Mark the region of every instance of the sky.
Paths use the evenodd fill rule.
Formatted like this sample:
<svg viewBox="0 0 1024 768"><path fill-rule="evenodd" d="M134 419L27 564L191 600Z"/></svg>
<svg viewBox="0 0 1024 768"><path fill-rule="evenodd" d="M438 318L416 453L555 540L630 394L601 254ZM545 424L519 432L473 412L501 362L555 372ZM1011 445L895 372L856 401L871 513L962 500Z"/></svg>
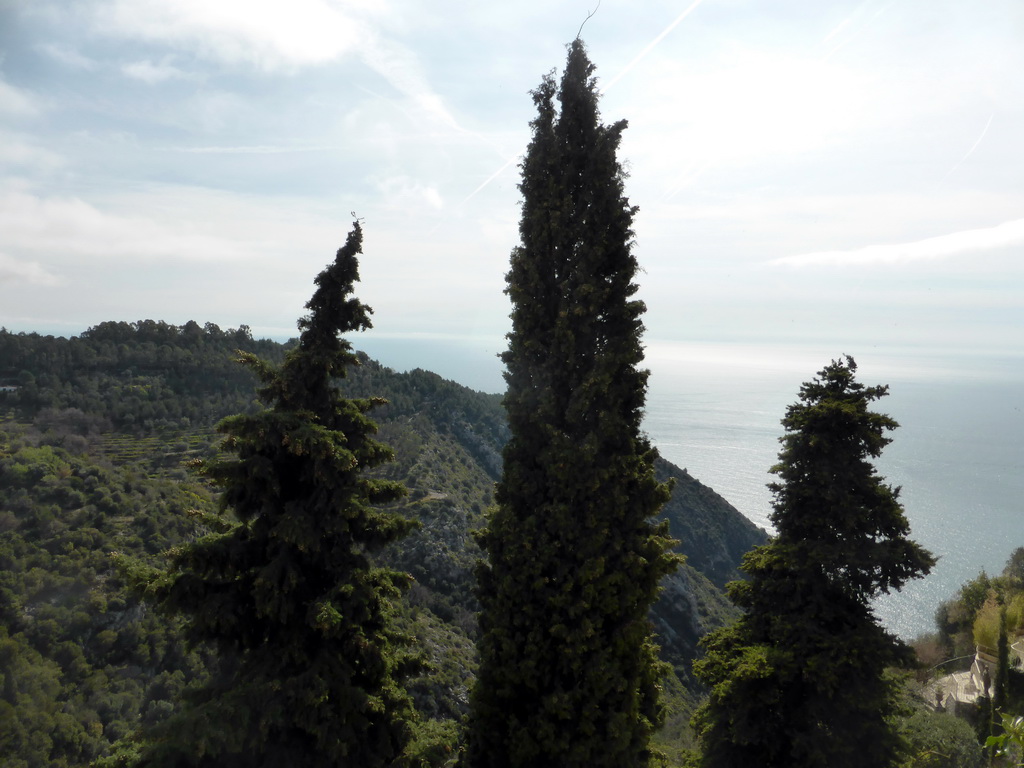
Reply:
<svg viewBox="0 0 1024 768"><path fill-rule="evenodd" d="M105 320L200 321L281 339L292 336L316 274L330 261L357 216L365 235L358 296L375 309L372 339L382 344L439 341L497 352L510 325L503 278L518 235L518 169L534 112L530 90L564 64L568 44L581 28L601 86L603 119L630 121L620 151L632 204L648 343L824 344L841 352L870 347L1024 351L1024 5L1018 0L772 0L588 0L499 3L387 0L0 0L0 326L69 336Z"/></svg>

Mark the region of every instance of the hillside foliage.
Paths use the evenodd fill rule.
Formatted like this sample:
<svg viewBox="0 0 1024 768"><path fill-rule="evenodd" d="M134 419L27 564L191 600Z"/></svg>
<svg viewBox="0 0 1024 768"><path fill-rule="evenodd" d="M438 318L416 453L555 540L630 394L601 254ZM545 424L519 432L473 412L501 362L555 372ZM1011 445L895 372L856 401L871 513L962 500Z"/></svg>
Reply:
<svg viewBox="0 0 1024 768"><path fill-rule="evenodd" d="M0 616L4 633L0 667L5 683L0 707L2 751L11 766L86 766L138 730L164 724L178 709L182 693L199 688L216 669L215 656L203 648L188 650L178 621L154 611L129 590L109 555L114 551L161 567L168 550L205 532L200 516L217 511L217 490L184 466L193 459L217 457L217 421L236 412L255 412L258 378L236 362L237 349L280 364L293 345L252 339L248 333L195 324L205 338L190 338L181 327L145 321L102 324L107 336L91 332L69 339L0 331L0 347L20 349L17 367L0 357L4 370L30 374L37 386L29 399L19 390L0 393ZM409 745L429 765L443 765L457 750L457 724L465 714L476 667L476 612L473 567L482 554L470 531L482 527L500 474L508 428L499 395L477 393L422 369L400 374L362 355L340 386L348 398L385 397L389 402L374 411L381 441L394 448L396 461L379 466L374 474L406 484L410 494L397 507L420 526L386 550L384 562L415 577L397 618L426 654L428 667L406 682L416 708L429 728ZM665 686L666 726L654 736L661 749L676 754L692 743L688 719L702 692L689 670L700 636L737 615L716 585L734 577L742 554L765 536L723 500L681 469L659 459L657 477L677 483L663 514L691 562L670 577L652 615L663 657L674 669ZM103 365L76 367L86 354L68 351L98 344L111 342L111 359ZM152 357L151 328L163 328L163 361L178 361L164 369ZM128 403L138 414L121 409L128 392L137 394Z"/></svg>

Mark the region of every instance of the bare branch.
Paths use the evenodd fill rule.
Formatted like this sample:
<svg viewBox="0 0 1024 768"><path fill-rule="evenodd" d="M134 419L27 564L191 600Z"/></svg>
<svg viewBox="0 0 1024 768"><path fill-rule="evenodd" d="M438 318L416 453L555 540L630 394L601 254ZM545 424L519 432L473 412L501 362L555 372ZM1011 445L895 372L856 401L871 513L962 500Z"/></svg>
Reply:
<svg viewBox="0 0 1024 768"><path fill-rule="evenodd" d="M582 31L583 27L590 18L594 16L600 8L601 0L598 0L598 3L594 10L588 13L587 17L584 20L579 29L577 33L576 39L579 39L580 35Z"/></svg>

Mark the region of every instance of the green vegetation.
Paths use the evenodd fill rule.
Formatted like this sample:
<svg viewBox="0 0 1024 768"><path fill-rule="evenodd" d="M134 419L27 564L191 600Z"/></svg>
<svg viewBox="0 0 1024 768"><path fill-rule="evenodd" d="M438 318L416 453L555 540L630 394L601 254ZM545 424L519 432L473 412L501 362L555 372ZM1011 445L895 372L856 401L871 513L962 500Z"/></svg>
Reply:
<svg viewBox="0 0 1024 768"><path fill-rule="evenodd" d="M996 577L990 577L984 572L962 586L957 595L939 606L935 617L938 633L935 639L941 649L941 654L949 658L972 654L978 644L992 650L997 650L1001 633L1013 637L1024 634L1024 547L1020 547L1012 553L1002 573Z"/></svg>
<svg viewBox="0 0 1024 768"><path fill-rule="evenodd" d="M545 765L583 768L645 766L650 762L650 739L664 717L657 692L666 668L658 662L648 615L661 579L676 568L666 525L650 521L670 496L670 486L655 479L654 452L640 429L647 377L640 340L643 303L634 299L637 262L632 252L632 208L623 194L623 173L616 156L625 122L607 126L599 122L597 81L581 40L573 41L560 87L548 76L533 94L538 112L522 173L521 245L513 251L506 287L513 305L509 350L504 355L508 390L504 401L511 431L494 510L480 539L489 557L478 573L481 606L480 667L470 713L469 764L475 768Z"/></svg>
<svg viewBox="0 0 1024 768"><path fill-rule="evenodd" d="M983 750L976 737L974 730L966 720L947 713L935 712L919 704L909 702L905 705L910 712L897 721L898 732L905 743L906 762L900 764L902 768L981 768L985 761Z"/></svg>
<svg viewBox="0 0 1024 768"><path fill-rule="evenodd" d="M0 329L0 384L17 387L16 391L0 395L0 410L22 419L33 418L39 426L66 442L66 447L79 450L111 429L132 434L160 432L180 436L197 424L212 425L222 417L253 407L253 373L234 362L236 349L279 363L283 353L281 346L267 340L253 340L247 326L225 332L215 325L190 322L180 327L146 319L137 323L105 322L70 340L35 334L13 334Z"/></svg>
<svg viewBox="0 0 1024 768"><path fill-rule="evenodd" d="M989 737L986 742L986 746L993 750L995 755L1004 760L1007 766L1024 766L1024 716L1003 714L1001 717L1000 734Z"/></svg>
<svg viewBox="0 0 1024 768"><path fill-rule="evenodd" d="M166 430L90 433L87 425L108 418L102 409L55 431L52 409L10 408L6 428L18 434L0 435L0 610L8 651L1 673L5 675L5 758L11 765L84 765L107 752L114 741L163 721L178 708L179 692L199 684L214 667L210 654L188 652L176 621L150 610L127 591L108 554L115 551L161 565L164 551L207 530L201 518L214 510L214 490L182 468L182 462L206 452L213 425L197 421L193 431L165 442ZM493 477L471 457L497 451L481 436L500 432L504 423L497 397L472 393L426 372L399 375L363 358L345 383L349 389L379 391L378 384L397 395L388 430L405 437L400 471L384 464L379 473L411 482L414 506L426 523L411 536L389 547L389 562L414 565L439 592L419 582L410 597L412 615L401 619L406 630L421 639L434 665L410 682L411 692L424 713L452 719L461 716L475 657L467 630L474 624L470 568L479 554L468 532L473 509L482 510L489 502ZM251 401L255 377L249 374L222 401L243 406ZM203 389L211 379L196 359L188 383L197 402L209 398ZM26 699L24 685L56 675L58 684ZM54 717L75 725L77 736L55 739ZM135 355L131 335L144 324L123 325L128 335L119 344L123 356ZM30 335L21 339L26 348L69 343ZM437 618L424 605L460 618L454 628ZM147 374L164 394L161 369L151 368ZM75 397L56 377L38 377ZM92 389L88 370L71 374ZM48 364L46 356L27 354L28 363ZM410 748L411 755L425 743L419 732ZM443 557L429 541L448 542ZM431 564L417 561L419 552L431 553ZM283 358L281 345L270 345L274 357ZM453 434L463 435L466 445L452 441ZM135 375L124 370L119 385ZM77 453L61 447L73 443ZM447 471L457 463L461 473Z"/></svg>
<svg viewBox="0 0 1024 768"><path fill-rule="evenodd" d="M180 640L177 623L155 615L126 591L108 556L114 549L153 562L158 552L190 535L195 526L184 518L188 509L211 510L213 497L205 487L186 478L150 477L133 467L119 467L39 441L47 434L28 429L20 434L0 433L0 734L4 766L81 766L106 753L110 744L144 725L157 725L175 708L178 695L217 668L207 656L188 650Z"/></svg>
<svg viewBox="0 0 1024 768"><path fill-rule="evenodd" d="M973 727L977 741L987 745L987 750L995 765L1014 765L1020 754L1014 731L1005 728L1019 728L1018 718L1024 714L1024 679L1019 650L1024 634L1024 548L1018 548L1011 555L1002 573L991 578L984 572L962 586L954 597L940 605L936 613L937 633L914 640L914 646L921 664L928 671L920 677L919 686L932 691L936 686L948 690L949 675L966 675L969 666L980 694L973 705L969 702L950 703ZM982 664L979 681L976 653ZM1018 651L1010 652L1015 643Z"/></svg>
<svg viewBox="0 0 1024 768"><path fill-rule="evenodd" d="M214 455L214 421L252 406L257 377L234 361L233 340L243 336L206 325L208 338L198 343L168 325L165 359L181 358L175 348L192 346L205 351L189 358L191 367L163 370L154 363L144 374L167 412L189 412L163 377L175 377L190 403L217 403L208 420L194 411L188 428L126 419L124 428L113 427L108 398L82 399L76 390L126 389L140 374L125 363L143 356L135 343L159 323L103 324L118 331L117 358L105 368L76 369L73 362L51 374L53 348L73 349L95 337L56 339L32 334L16 335L26 369L41 384L37 392L44 404L37 408L19 402L19 392L0 395L1 428L0 473L0 623L18 651L5 657L5 757L10 765L85 765L140 728L157 726L179 710L181 694L199 687L216 666L208 650L188 651L177 620L150 609L128 591L108 554L114 551L163 566L165 551L206 531L200 519L216 509L216 489L183 468L183 462ZM501 469L501 451L509 433L499 396L473 392L426 371L398 373L362 356L339 383L348 398L384 395L390 402L375 410L380 439L395 449L396 461L380 465L373 475L405 483L411 494L396 509L420 522L418 529L386 548L381 561L415 577L397 620L427 657L428 667L407 682L422 722L407 750L422 765L443 765L457 753L457 724L464 715L476 668L476 610L473 567L482 554L470 531L483 525ZM663 689L667 723L654 737L659 748L673 756L693 743L688 721L703 692L689 671L701 635L738 615L716 586L734 575L742 553L765 536L721 498L678 468L659 459L656 466L659 480L674 479L673 496L661 511L690 561L663 581L664 589L651 613L663 657L674 669ZM248 341L243 350L282 361L288 347L264 341ZM30 697L10 682L54 679L59 685L38 687ZM243 373L229 387L209 374L206 366ZM56 738L58 716L80 736ZM70 401L97 410L59 410Z"/></svg>
<svg viewBox="0 0 1024 768"><path fill-rule="evenodd" d="M42 370L53 363L46 349L76 347L82 342L29 335L18 336L44 404L35 409L18 403L18 392L1 396L0 499L0 751L11 766L83 766L110 753L112 744L167 721L218 667L208 651L185 646L179 622L149 609L127 590L108 553L115 551L161 566L164 551L203 532L200 515L188 517L189 509L211 514L216 508L216 490L184 469L181 462L210 454L214 426L197 415L190 426L113 426L105 397L79 413L59 409L62 402L83 402L75 388L97 391L93 376L122 391L139 375L114 361L108 369L66 370L74 386ZM381 439L395 448L397 460L377 467L375 475L407 484L411 494L397 508L420 522L420 528L386 548L385 562L416 577L398 617L402 631L414 637L430 665L407 682L422 723L406 751L421 765L445 765L459 753L459 729L476 671L476 612L472 568L481 553L469 531L484 524L508 431L498 396L475 393L423 370L400 374L362 356L340 383L347 397L386 396L390 402L376 410ZM654 744L678 765L693 739L687 722L706 691L689 673L700 636L737 618L740 612L715 587L734 576L741 555L764 537L714 493L661 459L656 465L658 479L676 481L672 497L661 511L689 562L662 581L663 590L651 614L663 657L674 671L664 682L665 725L654 737ZM1019 549L999 576L979 575L937 611L938 634L915 643L928 668L957 655L973 654L976 626L991 639L993 604L1004 603L1010 639L1021 629L1024 549ZM977 725L929 709L930 698L903 700L908 712L894 721L908 748L905 768L975 766L996 715L977 716ZM179 376L191 402L219 402L236 411L251 407L256 378L249 372L226 390L208 375L200 355ZM1022 675L1010 668L1004 715L1024 714ZM145 372L169 412L184 410L156 365ZM212 331L202 346L245 373L231 358L231 331ZM122 359L139 359L134 337L149 324L113 324L124 332L117 345ZM268 342L253 342L281 361L287 349ZM190 344L177 329L168 347Z"/></svg>
<svg viewBox="0 0 1024 768"><path fill-rule="evenodd" d="M147 598L165 611L186 616L185 633L191 644L214 647L221 661L221 672L185 700L185 706L143 742L139 766L335 765L348 760L363 766L391 766L411 738L412 704L401 683L417 665L394 621L395 603L410 577L376 563L375 554L410 531L412 521L380 506L404 496L405 488L393 480L366 477L363 473L393 458L390 450L371 436L378 430L367 414L380 400L344 398L335 384L359 360L341 334L370 328L369 308L351 297L363 235L357 222L335 260L319 275L297 345L277 368L250 354L240 360L258 374L265 409L228 418L218 428L226 437L220 458L198 464L201 473L221 489L221 514L200 517L211 532L172 551L168 570L143 569L133 562L125 563Z"/></svg>
<svg viewBox="0 0 1024 768"><path fill-rule="evenodd" d="M902 746L893 724L899 685L886 668L910 665L911 651L879 625L870 608L870 599L929 572L935 558L906 537L910 530L894 489L883 483L870 462L891 441L884 434L898 425L889 417L869 410L869 404L886 394L886 386L865 387L855 380L856 365L850 357L832 363L800 389L800 401L787 409L779 462L772 470L781 480L773 485L775 538L745 556L742 569L750 579L729 584L729 596L746 612L736 624L710 634L704 641L708 656L696 664L698 676L711 687L711 695L694 720L700 736L700 764L708 768L745 765L785 768L880 768L896 764Z"/></svg>

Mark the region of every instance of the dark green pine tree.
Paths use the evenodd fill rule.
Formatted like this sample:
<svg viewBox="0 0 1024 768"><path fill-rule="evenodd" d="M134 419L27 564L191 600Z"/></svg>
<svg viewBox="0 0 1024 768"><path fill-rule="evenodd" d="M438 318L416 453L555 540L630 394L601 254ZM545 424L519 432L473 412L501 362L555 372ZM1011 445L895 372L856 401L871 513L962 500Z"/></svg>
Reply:
<svg viewBox="0 0 1024 768"><path fill-rule="evenodd" d="M480 669L471 704L468 762L475 768L556 766L560 768L647 765L649 736L660 722L658 687L661 673L647 615L662 577L676 567L666 528L651 521L671 490L653 477L654 450L640 429L648 371L640 369L643 302L635 299L632 219L635 212L623 194L623 173L616 156L625 121L607 127L599 121L597 87L583 43L573 42L559 89L550 75L533 94L538 113L522 171L521 245L513 251L506 286L513 305L509 350L503 354L508 388L505 400L511 431L494 512L480 540L490 559L478 570L481 611Z"/></svg>
<svg viewBox="0 0 1024 768"><path fill-rule="evenodd" d="M886 485L870 463L891 440L884 434L898 426L891 417L869 410L870 404L887 393L886 386L866 387L855 380L856 363L848 356L844 361L834 361L800 389L800 401L787 409L779 463L771 471L781 479L773 485L775 539L747 554L742 569L749 579L729 585L730 597L747 612L735 625L714 632L703 640L707 655L695 664L698 677L712 689L709 700L695 715L703 768L880 768L896 765L902 746L889 721L895 706L895 684L885 670L911 663L912 652L877 623L870 600L928 573L936 560L908 537L909 525L897 497L899 489Z"/></svg>
<svg viewBox="0 0 1024 768"><path fill-rule="evenodd" d="M183 711L143 746L142 766L361 766L391 766L409 739L412 706L399 682L415 665L404 638L392 627L393 604L409 577L376 564L375 553L410 530L412 523L380 505L403 497L406 489L395 482L367 477L365 471L392 459L392 451L372 437L377 428L367 413L382 400L345 398L337 385L358 358L340 334L370 328L370 309L352 296L363 236L358 221L334 260L316 279L317 289L306 306L310 314L299 322L300 341L277 369L248 354L241 358L262 380L263 411L226 418L218 427L226 436L221 459L200 466L203 473L223 489L221 515L205 521L214 531L173 551L170 569L160 574L136 574L147 583L147 594L164 609L184 615L189 640L209 644L220 653L222 673L206 688L184 702Z"/></svg>

